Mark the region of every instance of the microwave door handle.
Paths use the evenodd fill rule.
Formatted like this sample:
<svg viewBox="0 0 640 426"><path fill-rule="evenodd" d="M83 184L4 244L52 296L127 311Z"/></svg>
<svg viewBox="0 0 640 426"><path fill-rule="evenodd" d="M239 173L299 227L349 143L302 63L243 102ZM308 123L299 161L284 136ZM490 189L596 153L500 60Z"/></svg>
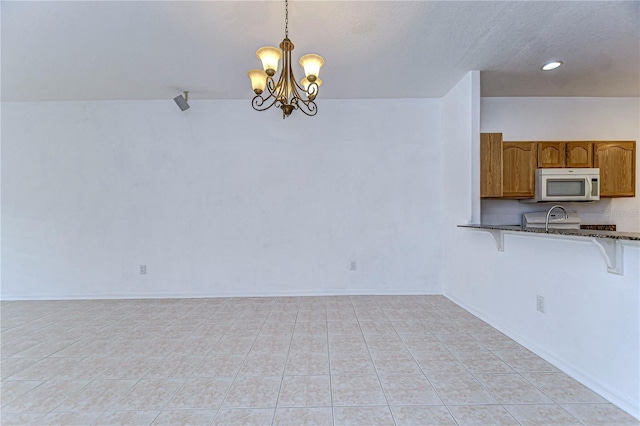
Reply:
<svg viewBox="0 0 640 426"><path fill-rule="evenodd" d="M588 175L586 178L585 176L585 180L587 184L586 186L588 187L588 192L586 198L588 200L590 200L592 195L593 189L593 187L591 179Z"/></svg>

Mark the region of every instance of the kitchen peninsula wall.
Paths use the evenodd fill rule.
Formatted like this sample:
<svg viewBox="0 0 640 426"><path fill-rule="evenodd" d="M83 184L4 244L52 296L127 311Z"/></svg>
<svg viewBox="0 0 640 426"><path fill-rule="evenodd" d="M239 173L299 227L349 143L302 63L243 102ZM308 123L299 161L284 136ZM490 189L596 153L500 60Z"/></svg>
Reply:
<svg viewBox="0 0 640 426"><path fill-rule="evenodd" d="M638 339L639 247L629 246L624 248L624 275L610 274L603 266L602 255L593 243L552 238L533 238L529 235L507 235L503 252L497 250L496 241L490 233L457 227L451 232L448 228L454 219L458 225L479 223L476 219L474 188L480 189L479 175L471 172L480 164L479 149L480 132L503 133L505 140L591 140L595 139L638 140L638 98L607 99L599 98L480 98L480 88L474 85L459 102L460 108L478 103L481 109L468 120L459 119L451 129L469 129L472 134L443 130L446 190L442 224L446 234L444 241L444 295L459 304L628 412L640 419L640 401L638 392L640 380L640 345ZM638 208L638 198L610 200L610 209L633 214ZM625 217L617 223L620 231L637 232L637 217ZM549 310L544 314L536 310L537 295L543 296ZM487 205L483 202L477 216L487 216ZM515 201L510 201L515 208L528 207Z"/></svg>
<svg viewBox="0 0 640 426"><path fill-rule="evenodd" d="M481 98L480 130L484 133L503 133L503 140L513 141L602 140L640 140L640 130L637 118L640 114L640 104L638 98L537 98ZM602 199L596 202L584 203L561 203L569 210L578 212L584 224L616 224L619 231L640 232L640 201L637 194L632 198ZM514 200L485 200L481 201L481 222L487 224L520 224L522 213L547 210L552 204L547 203L535 204L524 204ZM640 187L640 176L636 169L636 189ZM640 160L636 157L636 168L640 165ZM640 151L636 150L637 157Z"/></svg>

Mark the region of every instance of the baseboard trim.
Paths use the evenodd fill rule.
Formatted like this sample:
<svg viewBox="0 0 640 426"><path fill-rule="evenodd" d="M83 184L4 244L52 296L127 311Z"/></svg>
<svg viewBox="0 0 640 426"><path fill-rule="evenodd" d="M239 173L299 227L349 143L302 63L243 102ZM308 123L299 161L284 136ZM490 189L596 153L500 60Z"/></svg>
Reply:
<svg viewBox="0 0 640 426"><path fill-rule="evenodd" d="M576 367L572 363L539 345L518 333L508 328L494 322L489 315L470 306L455 297L445 293L444 296L487 323L551 364L612 403L639 420L640 420L640 405L636 402L603 384L590 374Z"/></svg>
<svg viewBox="0 0 640 426"><path fill-rule="evenodd" d="M155 293L151 294L147 293L117 293L97 295L93 294L89 295L78 294L64 295L1 295L0 300L5 301L35 301L58 300L99 300L144 299L178 299L211 298L254 297L302 297L325 296L395 296L442 295L442 292L408 291L380 291L380 289L354 289L342 292L334 291L302 291L262 292L242 292L234 291L224 292L196 293Z"/></svg>

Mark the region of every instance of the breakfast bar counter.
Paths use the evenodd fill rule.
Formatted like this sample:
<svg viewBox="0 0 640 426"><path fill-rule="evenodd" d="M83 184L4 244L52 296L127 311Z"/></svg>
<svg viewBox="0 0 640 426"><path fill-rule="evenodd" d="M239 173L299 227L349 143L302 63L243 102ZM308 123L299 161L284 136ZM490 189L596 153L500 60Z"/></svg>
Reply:
<svg viewBox="0 0 640 426"><path fill-rule="evenodd" d="M466 224L457 227L488 232L492 235L496 242L498 250L503 253L505 249L504 240L504 235L509 234L547 238L556 238L568 240L578 240L593 243L598 248L604 259L607 267L608 272L616 274L623 275L624 267L624 247L627 245L640 245L640 233L590 229L550 229L547 231L542 228L530 228L519 225L502 225Z"/></svg>
<svg viewBox="0 0 640 426"><path fill-rule="evenodd" d="M467 225L458 225L459 227L486 230L490 230L535 233L539 234L560 235L574 236L620 240L640 241L640 233L611 231L590 229L550 229L547 231L541 228L527 228L520 225L496 225L474 224L469 224Z"/></svg>

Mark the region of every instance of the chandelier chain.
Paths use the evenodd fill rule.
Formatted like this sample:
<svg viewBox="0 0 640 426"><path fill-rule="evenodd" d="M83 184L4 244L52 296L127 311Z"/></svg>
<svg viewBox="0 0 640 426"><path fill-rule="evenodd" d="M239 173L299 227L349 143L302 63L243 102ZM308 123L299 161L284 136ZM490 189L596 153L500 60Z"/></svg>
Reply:
<svg viewBox="0 0 640 426"><path fill-rule="evenodd" d="M288 0L285 0L285 38L288 38Z"/></svg>

